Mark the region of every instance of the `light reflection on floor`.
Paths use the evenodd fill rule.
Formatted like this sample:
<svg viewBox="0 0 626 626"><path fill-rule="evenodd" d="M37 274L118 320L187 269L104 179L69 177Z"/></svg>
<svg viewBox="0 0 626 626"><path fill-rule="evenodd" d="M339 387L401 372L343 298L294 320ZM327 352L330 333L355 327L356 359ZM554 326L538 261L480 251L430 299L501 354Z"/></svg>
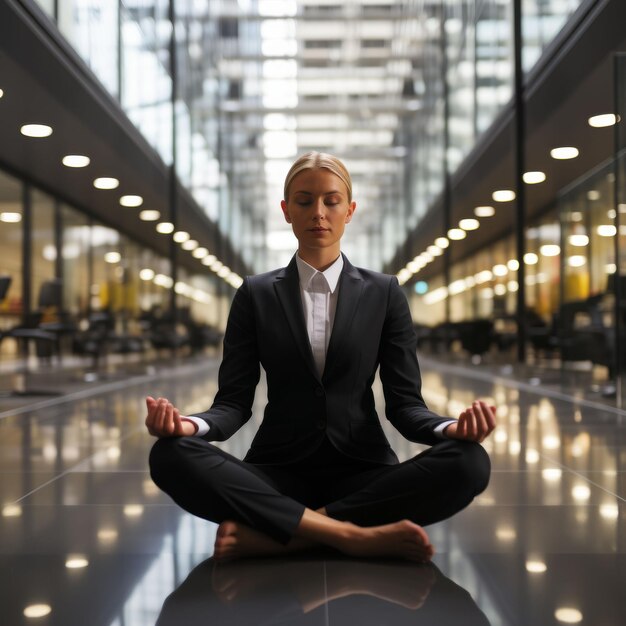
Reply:
<svg viewBox="0 0 626 626"><path fill-rule="evenodd" d="M181 513L149 480L145 461L152 441L143 431L143 395L166 395L190 412L209 405L215 391L216 364L211 361L179 374L165 374L103 394L0 419L0 604L5 624L84 624L108 626L144 626L157 624L400 624L409 623L517 625L575 623L599 625L626 624L626 603L622 589L626 574L626 443L624 417L613 411L538 394L539 390L475 378L471 371L431 361L423 362L424 395L433 410L454 415L477 395L498 405L499 428L487 445L494 466L490 488L455 518L427 529L438 552L431 567L386 561L354 561L323 550L280 561L258 560L217 567L210 557L216 526ZM243 455L259 422L256 417L225 446L232 454ZM420 447L401 439L387 423L383 425L401 459L415 453ZM257 394L255 414L262 412L263 388Z"/></svg>

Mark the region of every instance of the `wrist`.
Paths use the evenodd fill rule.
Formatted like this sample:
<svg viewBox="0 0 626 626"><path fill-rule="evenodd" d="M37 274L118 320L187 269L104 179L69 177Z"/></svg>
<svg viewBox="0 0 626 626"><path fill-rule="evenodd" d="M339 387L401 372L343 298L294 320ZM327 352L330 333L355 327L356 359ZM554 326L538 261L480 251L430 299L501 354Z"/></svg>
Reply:
<svg viewBox="0 0 626 626"><path fill-rule="evenodd" d="M198 424L194 421L185 417L181 417L181 423L183 428L183 432L185 436L192 436L196 434L199 429Z"/></svg>

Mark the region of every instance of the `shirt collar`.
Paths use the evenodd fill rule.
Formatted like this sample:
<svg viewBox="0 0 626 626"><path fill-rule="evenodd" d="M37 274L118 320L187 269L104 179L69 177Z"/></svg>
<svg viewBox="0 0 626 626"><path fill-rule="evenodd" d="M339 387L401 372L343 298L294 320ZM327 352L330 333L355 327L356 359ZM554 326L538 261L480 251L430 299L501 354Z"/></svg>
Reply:
<svg viewBox="0 0 626 626"><path fill-rule="evenodd" d="M324 272L320 272L304 261L296 253L296 262L299 275L300 285L305 290L309 288L311 281L316 274L321 273L326 280L331 293L335 292L344 265L343 256L340 254L338 258Z"/></svg>

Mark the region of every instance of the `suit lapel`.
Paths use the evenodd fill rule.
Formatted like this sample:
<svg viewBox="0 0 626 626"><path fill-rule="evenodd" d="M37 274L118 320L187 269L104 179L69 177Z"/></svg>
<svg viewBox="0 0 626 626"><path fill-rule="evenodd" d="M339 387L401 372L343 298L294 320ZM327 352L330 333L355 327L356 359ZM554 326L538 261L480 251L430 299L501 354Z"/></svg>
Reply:
<svg viewBox="0 0 626 626"><path fill-rule="evenodd" d="M359 273L344 255L344 268L340 276L338 300L333 327L327 353L324 371L324 375L330 371L337 356L340 352L345 339L351 333L352 322L358 308L364 283Z"/></svg>
<svg viewBox="0 0 626 626"><path fill-rule="evenodd" d="M295 342L310 370L319 381L319 376L314 361L305 323L300 292L299 278L296 261L294 256L288 266L278 275L274 284L275 290L286 317Z"/></svg>

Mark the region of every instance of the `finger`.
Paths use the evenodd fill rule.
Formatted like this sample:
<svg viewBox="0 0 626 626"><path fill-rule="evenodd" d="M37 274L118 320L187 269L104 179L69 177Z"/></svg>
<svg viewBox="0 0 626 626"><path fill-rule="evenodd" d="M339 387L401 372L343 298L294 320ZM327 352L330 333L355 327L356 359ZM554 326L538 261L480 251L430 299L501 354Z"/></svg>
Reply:
<svg viewBox="0 0 626 626"><path fill-rule="evenodd" d="M457 422L457 427L456 432L457 438L465 439L467 435L467 409L461 413Z"/></svg>
<svg viewBox="0 0 626 626"><path fill-rule="evenodd" d="M154 426L157 431L162 434L168 434L166 427L166 410L167 400L163 398L159 398L157 401L157 406L155 410Z"/></svg>
<svg viewBox="0 0 626 626"><path fill-rule="evenodd" d="M496 406L488 406L485 402L481 402L488 430L487 434L489 434L493 431L496 426Z"/></svg>
<svg viewBox="0 0 626 626"><path fill-rule="evenodd" d="M478 402L474 412L476 427L476 441L481 442L488 435L490 431L488 426L486 414L489 411L484 402Z"/></svg>
<svg viewBox="0 0 626 626"><path fill-rule="evenodd" d="M475 440L477 436L477 422L476 417L477 407L475 402L471 408L468 412L466 423L466 427L467 437L470 440Z"/></svg>

